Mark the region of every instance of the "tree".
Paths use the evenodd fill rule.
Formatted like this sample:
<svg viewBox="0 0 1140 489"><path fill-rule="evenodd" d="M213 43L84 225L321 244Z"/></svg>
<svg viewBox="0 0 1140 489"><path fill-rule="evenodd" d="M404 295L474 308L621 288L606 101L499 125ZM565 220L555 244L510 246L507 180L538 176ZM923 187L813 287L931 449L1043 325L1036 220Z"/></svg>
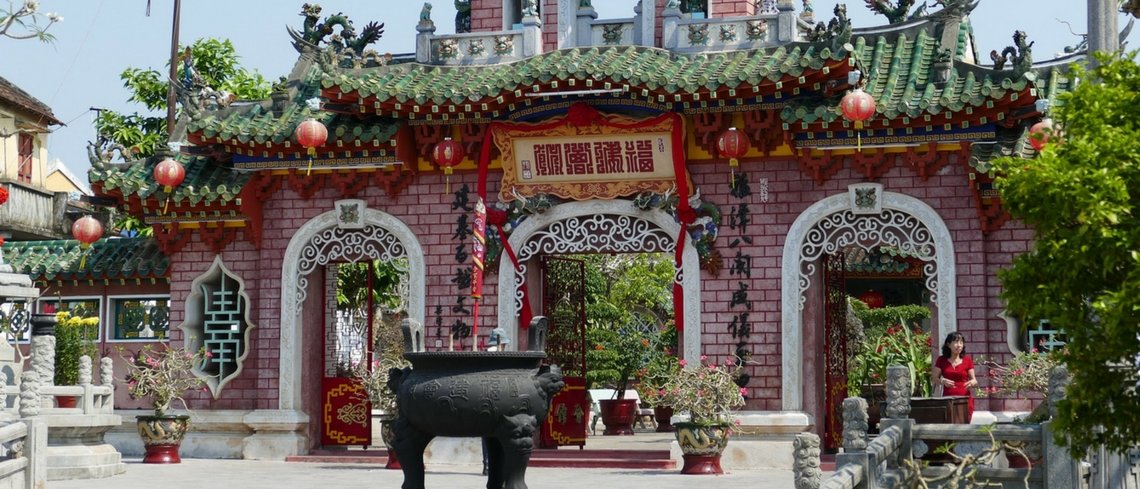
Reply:
<svg viewBox="0 0 1140 489"><path fill-rule="evenodd" d="M56 38L47 32L52 24L63 21L63 17L55 13L38 14L38 0L25 0L18 10L10 2L7 8L0 7L0 36L16 39L30 39L34 38L44 42L53 42Z"/></svg>
<svg viewBox="0 0 1140 489"><path fill-rule="evenodd" d="M132 93L129 101L142 104L149 112L125 114L103 109L96 120L96 129L100 139L98 146L102 153L116 147L123 149L130 157L141 158L150 156L169 139L165 123L169 82L166 71L160 72L151 68L143 69L130 67L119 74L125 85ZM201 77L201 84L222 92L229 92L239 99L262 99L269 96L272 86L256 71L249 71L239 65L239 58L231 41L205 38L196 41L188 48L193 67L191 76ZM188 76L185 66L179 66L178 76L180 80Z"/></svg>
<svg viewBox="0 0 1140 489"><path fill-rule="evenodd" d="M1069 444L1078 458L1100 443L1119 451L1140 442L1140 400L1136 362L1140 354L1140 216L1136 213L1140 198L1140 75L1135 52L1120 58L1097 54L1100 64L1090 72L1076 65L1070 75L1081 82L1071 93L1063 95L1055 115L1060 131L1034 160L1005 158L995 162L1001 177L996 180L1008 212L1035 230L1034 249L1015 258L1011 267L999 272L1007 307L1029 325L1043 319L1064 332L1068 344L1061 357L1072 375L1066 399L1059 404L1058 442Z"/></svg>

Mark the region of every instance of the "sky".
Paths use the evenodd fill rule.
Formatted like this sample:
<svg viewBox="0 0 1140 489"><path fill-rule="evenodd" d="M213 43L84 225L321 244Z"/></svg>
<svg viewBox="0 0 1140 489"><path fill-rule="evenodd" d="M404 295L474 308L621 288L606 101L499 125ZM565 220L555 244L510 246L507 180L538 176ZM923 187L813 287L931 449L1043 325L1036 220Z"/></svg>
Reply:
<svg viewBox="0 0 1140 489"><path fill-rule="evenodd" d="M39 0L41 12L56 12L65 18L48 31L57 38L53 43L0 38L0 74L48 105L66 126L56 128L48 140L49 160L59 159L83 181L89 166L85 147L94 137L92 106L124 112L146 111L144 107L129 102L130 92L124 88L118 74L128 67L153 68L165 73L169 54L174 0ZM302 19L299 14L302 1L262 0L188 0L181 2L180 43L187 44L204 37L231 39L244 67L255 70L271 81L288 73L298 57L285 30L287 26L300 30ZM1010 45L1014 29L1025 30L1033 43L1034 61L1048 60L1065 47L1080 42L1079 33L1087 32L1085 2L1074 0L983 0L971 16L979 54ZM320 0L324 15L343 11L358 28L373 20L386 23L384 37L372 47L382 53L413 53L416 27L422 3L403 0ZM593 0L600 19L631 17L635 0ZM452 0L438 0L431 11L439 34L454 33L454 9ZM885 18L871 14L862 0L848 0L848 12L856 28L886 24ZM834 1L814 0L816 20L830 20ZM1140 46L1138 28L1128 38L1130 49ZM1123 28L1128 18L1121 14L1118 27ZM150 2L150 16L145 15Z"/></svg>

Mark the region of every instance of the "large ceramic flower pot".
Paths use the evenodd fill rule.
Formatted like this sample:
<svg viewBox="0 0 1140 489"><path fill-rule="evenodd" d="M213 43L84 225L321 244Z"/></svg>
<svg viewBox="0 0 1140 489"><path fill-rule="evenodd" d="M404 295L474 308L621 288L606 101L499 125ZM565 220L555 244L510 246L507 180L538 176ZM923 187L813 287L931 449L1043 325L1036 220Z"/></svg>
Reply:
<svg viewBox="0 0 1140 489"><path fill-rule="evenodd" d="M142 463L181 463L179 452L180 445L189 427L189 416L183 415L166 415L162 416L146 415L137 417L137 425L139 434L142 439L146 451Z"/></svg>
<svg viewBox="0 0 1140 489"><path fill-rule="evenodd" d="M638 407L636 399L601 399L599 403L601 413L601 417L605 427L603 435L633 435L634 433L632 426L635 420Z"/></svg>
<svg viewBox="0 0 1140 489"><path fill-rule="evenodd" d="M731 430L731 425L727 423L708 425L687 422L675 423L675 436L682 451L684 464L680 473L685 474L723 474L723 470L720 465L721 454L727 445Z"/></svg>
<svg viewBox="0 0 1140 489"><path fill-rule="evenodd" d="M671 419L674 413L674 409L670 406L656 406L654 409L654 414L656 425L657 425L656 432L675 432L675 427L671 424Z"/></svg>

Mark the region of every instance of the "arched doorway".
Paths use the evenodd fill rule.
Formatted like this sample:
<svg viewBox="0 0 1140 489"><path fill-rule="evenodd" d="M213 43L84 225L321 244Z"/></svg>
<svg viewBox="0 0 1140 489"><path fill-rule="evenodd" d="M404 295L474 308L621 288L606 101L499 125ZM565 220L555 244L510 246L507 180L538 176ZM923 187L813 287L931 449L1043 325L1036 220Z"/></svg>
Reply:
<svg viewBox="0 0 1140 489"><path fill-rule="evenodd" d="M918 199L898 193L883 191L881 184L856 184L849 187L848 192L823 199L801 213L789 230L783 251L781 288L782 292L781 318L782 338L782 408L789 411L804 411L812 406L805 406L804 358L807 353L804 342L805 334L804 309L808 289L821 281L821 258L852 245L866 247L886 245L899 248L923 259L925 279L931 302L936 311L933 328L938 339L956 328L955 258L952 239L946 225L934 209ZM814 328L820 326L814 322L807 327Z"/></svg>
<svg viewBox="0 0 1140 489"><path fill-rule="evenodd" d="M626 199L562 203L544 213L531 216L520 224L510 236L510 244L517 254L521 270L516 270L509 259L500 260L498 296L498 324L514 337L519 337L518 312L522 306L517 287L527 281L530 260L543 254L570 254L608 252L628 253L641 252L674 252L680 226L670 214L660 210L642 210ZM700 291L699 258L696 250L687 239L683 251L683 267L676 272L675 280L683 286L684 295L683 357L689 361L698 361L701 352Z"/></svg>
<svg viewBox="0 0 1140 489"><path fill-rule="evenodd" d="M312 373L306 371L305 365L315 365L314 359L306 357L306 351L316 355L306 345L314 335L313 328L305 328L306 324L323 323L326 306L317 292L324 285L310 280L310 274L332 263L366 260L390 260L402 258L407 260L408 299L407 316L423 322L425 309L425 268L422 248L411 229L397 218L378 210L363 208L354 225L346 225L339 211L330 211L315 217L300 227L290 241L283 258L281 281L281 299L279 369L279 410L296 412L299 417L307 416L312 421L320 401L308 402L304 396L317 391L319 386L311 385L319 379ZM309 425L310 440L315 426Z"/></svg>

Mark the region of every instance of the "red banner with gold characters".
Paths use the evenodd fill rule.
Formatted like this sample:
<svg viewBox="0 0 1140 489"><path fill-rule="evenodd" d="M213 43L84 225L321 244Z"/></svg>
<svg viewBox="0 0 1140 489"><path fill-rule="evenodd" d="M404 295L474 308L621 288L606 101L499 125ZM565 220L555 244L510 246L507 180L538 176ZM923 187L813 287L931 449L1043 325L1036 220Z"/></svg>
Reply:
<svg viewBox="0 0 1140 489"><path fill-rule="evenodd" d="M677 175L674 159L673 130L678 121L672 118L662 118L646 121L616 116L608 116L583 125L570 123L557 125L504 124L492 126L494 143L502 155L503 177L499 198L504 201L541 194L549 194L572 200L609 199L647 191L663 193L676 186Z"/></svg>
<svg viewBox="0 0 1140 489"><path fill-rule="evenodd" d="M350 446L354 445L367 446L371 444L371 407L363 387L359 382L350 378L330 377L323 379L322 386L323 401L321 442L323 446Z"/></svg>

